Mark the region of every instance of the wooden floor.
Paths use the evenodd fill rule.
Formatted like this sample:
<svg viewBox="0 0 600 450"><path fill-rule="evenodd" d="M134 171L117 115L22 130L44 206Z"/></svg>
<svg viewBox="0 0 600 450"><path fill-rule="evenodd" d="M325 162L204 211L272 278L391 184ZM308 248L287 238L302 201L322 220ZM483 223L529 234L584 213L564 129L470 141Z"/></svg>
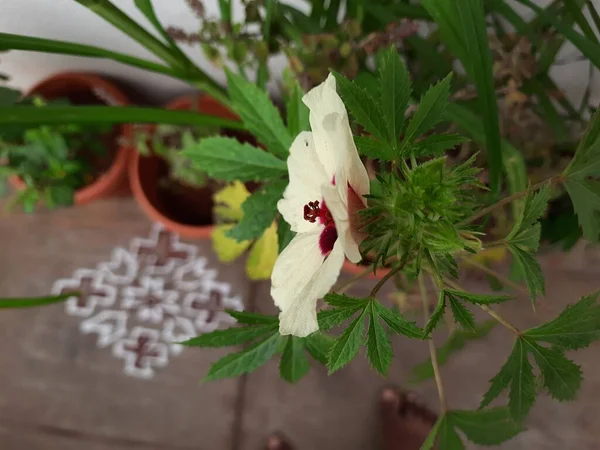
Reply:
<svg viewBox="0 0 600 450"><path fill-rule="evenodd" d="M56 305L39 309L0 312L0 450L159 450L261 450L268 434L277 430L291 437L299 450L354 449L378 449L377 394L384 385L406 383L410 367L425 358L428 351L423 343L398 339L395 345L395 359L387 380L371 371L363 355L333 377L328 377L322 367L317 367L295 387L279 380L275 361L251 375L238 379L199 385L210 363L226 352L187 349L149 381L124 376L121 361L114 358L108 350L97 348L94 336L79 333L79 320L65 313L64 305ZM0 287L3 297L47 294L55 279L67 277L77 268L92 267L108 258L113 247L126 246L133 237L146 235L151 225L131 199L112 199L87 206L29 216L17 214L0 217ZM586 379L578 400L563 405L544 397L539 399L528 422L528 431L501 447L505 449L565 449L590 450L600 448L600 345L575 354L575 360L583 366ZM503 329L495 328L487 340L473 344L442 368L449 404L454 408L476 408L489 378L495 374L511 349L511 338ZM551 258L547 258L548 296L536 319L526 298L508 305L501 311L519 326L535 323L553 315L574 298L600 286L600 264L595 260L583 265L586 271L567 271ZM218 277L233 284L235 291L243 296L245 303L260 311L273 311L267 283L248 283L241 263L223 267L216 260L208 243L199 242L200 250L220 272ZM437 398L434 384L428 382L414 388L435 407ZM371 282L365 282L355 288L355 293L367 293Z"/></svg>

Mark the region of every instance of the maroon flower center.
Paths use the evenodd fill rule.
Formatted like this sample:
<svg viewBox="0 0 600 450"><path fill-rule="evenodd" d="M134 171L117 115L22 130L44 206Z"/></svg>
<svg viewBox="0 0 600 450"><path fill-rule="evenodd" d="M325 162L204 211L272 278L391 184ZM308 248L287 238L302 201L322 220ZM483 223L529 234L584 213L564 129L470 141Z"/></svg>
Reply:
<svg viewBox="0 0 600 450"><path fill-rule="evenodd" d="M319 244L322 254L326 256L332 251L338 236L334 221L324 201L321 203L315 200L303 206L304 220L314 224L317 220L325 226L319 238Z"/></svg>

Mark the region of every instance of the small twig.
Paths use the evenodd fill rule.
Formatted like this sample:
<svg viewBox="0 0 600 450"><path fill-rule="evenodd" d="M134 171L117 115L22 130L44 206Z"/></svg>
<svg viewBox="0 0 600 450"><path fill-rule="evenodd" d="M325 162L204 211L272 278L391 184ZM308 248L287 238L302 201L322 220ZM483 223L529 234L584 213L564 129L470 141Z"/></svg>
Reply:
<svg viewBox="0 0 600 450"><path fill-rule="evenodd" d="M437 388L439 398L441 413L444 414L447 410L447 405L438 362L437 353L433 337L428 340L430 356L434 373L434 376ZM423 308L423 315L426 323L430 318L426 287L422 275L418 277L418 282Z"/></svg>
<svg viewBox="0 0 600 450"><path fill-rule="evenodd" d="M393 269L392 269L375 285L370 294L371 297L375 297L378 292L381 288L388 280L399 272L403 269L406 263L407 262L402 262L400 265Z"/></svg>
<svg viewBox="0 0 600 450"><path fill-rule="evenodd" d="M355 275L349 279L342 282L337 285L339 286L334 287L333 291L339 293L344 293L357 282L366 276L372 271L372 267L367 267L365 270Z"/></svg>
<svg viewBox="0 0 600 450"><path fill-rule="evenodd" d="M562 177L559 175L547 179L533 185L528 189L511 195L499 201L494 204L482 209L467 219L459 223L458 226L463 226L473 222L485 216L494 210L508 204L525 196L530 193L540 189L548 183L555 183L561 181Z"/></svg>
<svg viewBox="0 0 600 450"><path fill-rule="evenodd" d="M498 279L502 283L524 294L529 295L528 290L524 287L501 274L494 270L484 265L469 258L464 258L463 261L467 264L480 270L485 273Z"/></svg>
<svg viewBox="0 0 600 450"><path fill-rule="evenodd" d="M517 335L521 335L521 331L510 323L510 322L497 312L486 305L478 305L481 309L485 311L492 317L512 332ZM453 288L461 291L465 291L465 289L459 285L459 284L447 279L444 279L443 282L449 286Z"/></svg>

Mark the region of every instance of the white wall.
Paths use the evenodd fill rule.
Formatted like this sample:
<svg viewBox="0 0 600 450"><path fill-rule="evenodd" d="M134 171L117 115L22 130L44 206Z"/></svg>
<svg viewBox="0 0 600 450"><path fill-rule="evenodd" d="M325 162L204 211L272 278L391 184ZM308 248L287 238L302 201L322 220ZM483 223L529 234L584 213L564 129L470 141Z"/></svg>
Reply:
<svg viewBox="0 0 600 450"><path fill-rule="evenodd" d="M152 60L156 60L148 51L73 0L0 0L0 31L76 42L103 47ZM139 87L151 102L163 102L189 89L186 84L162 75L150 73L107 60L25 52L11 52L0 55L0 72L12 76L11 84L22 89L26 89L50 74L67 70L91 71L109 75L126 80ZM587 82L588 65L585 61L554 68L551 73L556 82L565 89L570 98L577 102L581 99ZM189 11L184 0L154 0L154 5L163 24L177 26L190 31L197 31L198 21ZM188 55L203 68L223 82L223 74L204 59L198 48L184 48ZM145 18L136 10L133 0L113 0L115 4L140 23L147 24ZM600 76L596 75L592 99L592 105L598 105L600 98ZM217 15L217 0L204 0L208 14ZM277 74L285 64L285 58L279 57L270 63ZM577 53L573 47L565 46L560 57L572 57ZM239 19L243 13L238 0L233 15ZM303 4L302 0L286 0L291 4ZM541 5L547 4L550 0L538 0ZM594 0L595 5L600 9L600 0Z"/></svg>

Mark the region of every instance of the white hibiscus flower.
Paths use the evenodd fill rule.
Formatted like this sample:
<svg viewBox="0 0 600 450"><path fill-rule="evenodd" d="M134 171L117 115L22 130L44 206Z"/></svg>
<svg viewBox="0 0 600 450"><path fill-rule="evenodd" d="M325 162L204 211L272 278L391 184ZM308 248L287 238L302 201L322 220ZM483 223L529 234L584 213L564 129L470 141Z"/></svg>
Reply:
<svg viewBox="0 0 600 450"><path fill-rule="evenodd" d="M345 106L336 91L336 80L331 74L326 81L306 94L303 99L310 111L310 123L312 132L301 132L293 142L287 162L290 180L283 197L278 203L278 210L297 234L276 261L272 275L271 294L275 303L280 309L280 334L285 335L306 336L318 330L316 308L317 300L327 294L338 278L345 256L351 261L357 263L362 259L358 247L363 238L358 229L357 211L367 206L363 196L369 193L369 180L366 170L359 157L352 135Z"/></svg>

